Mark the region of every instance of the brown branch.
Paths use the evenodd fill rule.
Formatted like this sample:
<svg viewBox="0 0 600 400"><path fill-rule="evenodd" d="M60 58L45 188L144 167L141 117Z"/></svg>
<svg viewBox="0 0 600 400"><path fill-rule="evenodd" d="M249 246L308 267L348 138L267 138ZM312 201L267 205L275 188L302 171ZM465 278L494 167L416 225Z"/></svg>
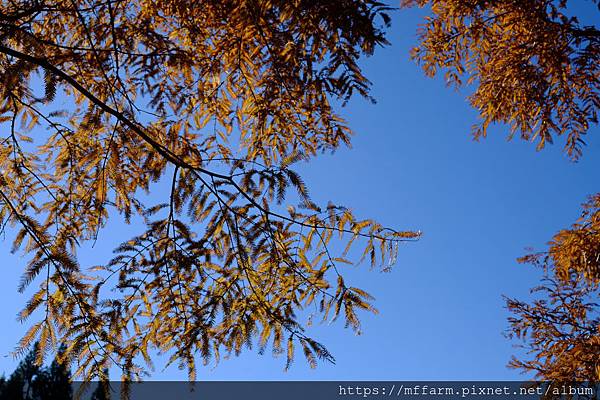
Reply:
<svg viewBox="0 0 600 400"><path fill-rule="evenodd" d="M299 221L281 214L276 213L266 209L240 187L238 183L234 181L231 175L226 175L205 169L201 167L192 165L155 140L139 125L117 110L113 108L97 97L87 89L74 78L51 63L45 58L36 57L8 47L0 44L0 52L5 54L39 66L54 74L69 84L91 102L103 111L113 116L134 132L170 163L181 168L208 175L212 178L221 179L231 185L257 209L261 212L298 225L310 228L318 228L331 229L341 232L351 234L357 234L353 231L348 229L338 229L334 227L320 226ZM358 234L358 236L365 237L369 237L380 240L409 241L413 238L393 238L372 234ZM389 227L382 230L392 231Z"/></svg>

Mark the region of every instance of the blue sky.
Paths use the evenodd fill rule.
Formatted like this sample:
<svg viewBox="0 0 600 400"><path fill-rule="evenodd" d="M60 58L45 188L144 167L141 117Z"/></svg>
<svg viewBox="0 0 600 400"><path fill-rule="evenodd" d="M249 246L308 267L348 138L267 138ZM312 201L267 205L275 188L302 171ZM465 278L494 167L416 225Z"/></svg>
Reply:
<svg viewBox="0 0 600 400"><path fill-rule="evenodd" d="M337 365L322 365L312 371L300 357L288 372L284 372L285 359L251 351L199 370L198 379L237 380L485 380L520 379L519 372L505 368L510 356L520 351L501 334L508 327L502 294L527 299L529 288L537 284L541 273L529 266L516 264L516 258L526 253L525 247L543 248L554 232L571 224L579 215L581 202L599 190L596 180L600 157L597 126L590 131L582 161L573 163L562 153L562 140L538 153L533 144L517 140L506 142L506 127L495 127L485 141L473 142L469 131L477 116L465 101L465 93L447 89L441 79L426 79L407 53L416 42L415 33L422 10L405 10L395 13L389 38L393 46L380 50L363 64L373 84L374 105L357 98L341 111L356 132L352 149L343 149L333 155L323 155L299 168L316 201L323 204L329 200L351 207L359 217L372 218L399 229L419 229L425 234L419 242L401 246L397 264L391 273L370 272L367 266L347 267L348 280L375 295L380 315L363 315L363 335L356 336L340 322L329 325L317 325L309 331L335 354ZM28 298L15 291L25 260L10 253L9 237L0 244L3 278L0 282L2 337L0 344L0 371L9 374L17 363L9 354L27 326L19 324L14 317ZM82 259L109 258L113 233L110 226L96 247L81 254ZM159 363L152 379L185 379L186 374L174 366L162 371Z"/></svg>

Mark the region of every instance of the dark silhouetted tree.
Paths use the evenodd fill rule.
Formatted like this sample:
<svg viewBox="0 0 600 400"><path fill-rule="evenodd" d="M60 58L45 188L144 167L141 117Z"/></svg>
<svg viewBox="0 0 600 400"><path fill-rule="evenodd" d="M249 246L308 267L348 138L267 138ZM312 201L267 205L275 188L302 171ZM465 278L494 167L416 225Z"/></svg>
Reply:
<svg viewBox="0 0 600 400"><path fill-rule="evenodd" d="M5 400L38 400L47 399L43 397L47 376L43 369L37 364L38 352L39 347L36 343L31 350L18 365L4 385L0 394L0 399Z"/></svg>
<svg viewBox="0 0 600 400"><path fill-rule="evenodd" d="M102 377L97 383L97 385L92 394L91 400L110 400L110 395L111 391L109 379L109 371L105 370Z"/></svg>
<svg viewBox="0 0 600 400"><path fill-rule="evenodd" d="M70 381L71 375L69 370L65 365L54 359L49 367L44 367L37 364L40 362L38 349L39 347L36 342L31 350L19 364L7 381L4 377L0 379L0 400L14 399L31 400L71 400L73 396L72 386ZM59 349L57 357L61 357L66 346L62 345Z"/></svg>
<svg viewBox="0 0 600 400"><path fill-rule="evenodd" d="M49 368L44 370L45 378L43 390L43 398L46 399L67 400L71 400L73 396L70 371L65 362L59 362L58 359L63 359L64 353L66 346L62 345L59 349L56 359L53 360Z"/></svg>

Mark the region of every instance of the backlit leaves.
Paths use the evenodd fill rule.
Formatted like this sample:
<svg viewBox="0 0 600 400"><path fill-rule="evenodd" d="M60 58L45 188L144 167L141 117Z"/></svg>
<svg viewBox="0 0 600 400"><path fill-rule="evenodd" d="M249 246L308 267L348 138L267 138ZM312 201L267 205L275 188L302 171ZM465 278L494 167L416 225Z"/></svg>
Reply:
<svg viewBox="0 0 600 400"><path fill-rule="evenodd" d="M403 6L430 6L432 13L419 30L420 45L413 50L413 56L422 66L427 75L432 76L443 70L448 84L452 86L473 85L474 89L469 98L471 105L478 110L482 121L473 128L475 138L485 136L490 125L498 122L508 124L511 130L509 137L518 134L524 139L537 142L538 150L553 141L554 136L565 136L565 148L570 158L577 159L581 154L584 137L592 124L597 124L600 104L600 83L598 79L600 60L600 32L597 26L586 26L570 8L577 1L513 0L488 1L440 0L402 0ZM592 4L586 4L593 16L586 16L596 20L600 10Z"/></svg>
<svg viewBox="0 0 600 400"><path fill-rule="evenodd" d="M597 382L600 378L600 306L598 302L600 277L598 273L598 251L600 247L600 237L598 231L600 196L596 194L585 204L581 219L570 228L558 232L549 244L548 252L522 257L521 262L533 264L544 269L546 277L540 286L531 291L536 294L536 299L530 303L507 298L507 305L513 316L509 318L510 326L509 335L523 340L529 356L516 358L511 361L511 366L536 373L538 378L559 382L586 381Z"/></svg>
<svg viewBox="0 0 600 400"><path fill-rule="evenodd" d="M99 377L112 364L121 367L125 381L140 377L153 369L152 356L158 352L168 354L170 362L188 371L189 379L196 379L196 359L205 363L258 346L259 352L286 353L289 367L299 350L312 367L320 360L334 361L331 353L306 333L307 313L329 321L340 317L358 333L360 310L374 311L370 294L346 284L342 277L345 265L363 259L386 270L395 262L399 242L417 238L419 233L394 231L370 220L360 220L347 208L330 204L322 208L311 200L306 183L294 169L296 163L349 143L351 131L331 105L357 94L368 97L369 83L358 65L359 58L386 44L387 5L371 0L330 2L249 0L184 2L176 0L11 1L0 6L0 121L4 132L0 147L1 217L17 230L14 251L23 250L30 257L20 287L22 291L36 281L40 285L18 318L35 322L16 349L20 355L37 339L42 357L60 342L69 343L61 357L75 364L75 374L87 379ZM117 247L113 258L90 269L80 266L76 253L83 243L102 240L109 216L144 228ZM144 195L163 183L169 188L161 199Z"/></svg>

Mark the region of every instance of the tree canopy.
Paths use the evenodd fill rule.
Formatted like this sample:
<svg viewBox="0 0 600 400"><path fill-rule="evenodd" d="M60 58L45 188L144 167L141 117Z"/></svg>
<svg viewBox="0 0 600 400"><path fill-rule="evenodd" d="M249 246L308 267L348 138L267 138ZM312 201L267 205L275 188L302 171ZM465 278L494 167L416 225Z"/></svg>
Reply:
<svg viewBox="0 0 600 400"><path fill-rule="evenodd" d="M349 262L349 253L387 269L394 263L398 242L417 238L419 233L392 230L371 220L357 219L350 209L332 204L320 207L310 199L307 187L291 165L349 143L351 131L333 107L357 94L369 98L369 84L357 61L387 43L385 36L389 7L374 0L355 0L330 2L251 0L240 1L122 0L14 0L0 4L0 120L5 134L0 144L0 216L4 226L18 227L14 247L30 255L19 290L37 282L38 287L18 318L33 322L17 348L18 355L39 339L38 361L59 342L69 343L60 359L75 362L75 375L88 379L99 377L109 365L118 365L129 380L152 368L152 351L166 353L194 379L197 353L207 362L218 359L221 352L238 354L247 345L286 354L288 367L298 345L310 364L334 358L323 345L304 333L303 308L328 320L343 314L347 325L359 331L358 309L374 311L369 293L346 283L337 266ZM76 250L86 241L100 240L108 219L120 217L125 221L142 221L147 228L116 248L114 258L91 269L79 265ZM142 200L158 181L169 181L170 192L158 202ZM329 242L340 239L340 252L334 252ZM291 198L297 206L283 206ZM360 252L350 249L361 242Z"/></svg>
<svg viewBox="0 0 600 400"><path fill-rule="evenodd" d="M598 111L600 104L600 33L596 25L586 25L585 16L572 9L578 1L558 0L554 1L542 0L401 0L403 6L430 6L432 11L419 31L420 45L413 50L413 56L422 66L427 75L432 76L441 70L450 86L473 85L473 93L468 97L471 104L479 113L482 121L475 125L473 131L475 138L484 137L490 124L500 123L510 125L510 137L517 134L524 139L536 142L539 150L558 136L566 136L565 149L574 160L581 156L584 137L591 125L598 123ZM593 9L591 19L597 18L600 4L597 0L591 0L586 6Z"/></svg>
<svg viewBox="0 0 600 400"><path fill-rule="evenodd" d="M411 53L430 77L443 70L448 84L455 87L466 86L470 89L469 102L479 113L482 122L474 125L474 138L485 137L489 125L497 123L510 126L509 138L518 135L523 139L537 142L537 148L541 149L556 137L565 136L565 151L575 161L583 154L584 136L598 120L597 112L600 107L600 31L597 25L586 23L586 20L596 21L600 13L600 2L593 0L587 3L564 0L401 0L404 7L418 6L431 8L431 12L418 32L420 43ZM510 366L534 373L540 379L562 382L575 381L600 381L600 308L598 304L600 277L600 194L595 194L586 203L580 220L570 228L559 231L550 242L546 251L525 256L519 261L543 268L545 279L532 291L536 298L531 302L507 298L507 308L512 313L508 335L522 340L527 354L512 359ZM590 14L585 16L581 9L588 10Z"/></svg>
<svg viewBox="0 0 600 400"><path fill-rule="evenodd" d="M0 4L0 123L6 133L0 142L0 215L2 229L15 226L14 251L23 250L29 257L19 290L39 286L18 317L32 325L16 349L19 355L38 340L37 363L59 342L69 343L58 359L74 363L76 377L103 378L106 367L117 364L124 372L124 379L139 377L152 368L153 351L166 353L194 379L197 354L206 362L251 346L285 355L289 367L298 346L312 367L320 359L334 361L327 348L305 333L304 313L311 312L326 320L343 315L346 325L359 332L358 310L375 311L368 293L345 282L338 265L365 260L386 270L394 264L399 242L418 238L419 232L393 230L369 219L359 219L348 207L315 204L293 164L349 144L352 132L337 108L356 95L370 99L370 84L360 68L360 59L386 43L390 6L374 0L315 1L309 0L205 0L193 3L177 0L13 0ZM511 133L543 146L564 136L566 153L576 161L582 154L585 135L596 122L600 98L600 31L572 14L573 0L402 0L401 6L431 6L413 55L429 76L443 69L448 84L473 88L469 99L482 118L474 128L475 138L485 136L491 123L507 124ZM527 341L535 360L514 360L513 365L549 378L598 378L598 322L594 314L598 283L598 198L592 198L580 224L557 234L547 253L523 259L546 268L549 280L541 286L547 297L532 304L509 299L512 332ZM102 239L108 218L142 222L145 227L115 249L115 257L90 269L80 265L76 251L84 243ZM142 196L166 181L170 191L159 201Z"/></svg>
<svg viewBox="0 0 600 400"><path fill-rule="evenodd" d="M532 291L537 297L532 303L507 298L507 305L513 316L509 318L510 326L509 335L525 341L524 347L531 359L512 358L511 366L535 373L538 378L560 382L574 381L587 381L596 382L600 380L600 307L597 302L600 296L600 195L594 195L585 205L581 218L569 229L562 230L556 234L545 252L531 254L521 258L521 262L531 264L543 269L546 277L541 284Z"/></svg>

